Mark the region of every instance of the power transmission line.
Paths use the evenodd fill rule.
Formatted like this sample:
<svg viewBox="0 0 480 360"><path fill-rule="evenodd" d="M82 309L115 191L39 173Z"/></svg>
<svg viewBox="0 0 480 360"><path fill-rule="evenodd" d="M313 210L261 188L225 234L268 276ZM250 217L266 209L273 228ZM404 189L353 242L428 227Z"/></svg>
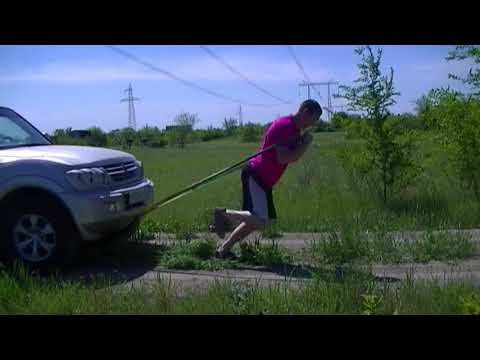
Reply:
<svg viewBox="0 0 480 360"><path fill-rule="evenodd" d="M311 98L310 93L310 87L316 92L319 98L323 98L322 97L319 92L318 92L314 86L316 83L304 81L300 84L299 85L299 89L302 86L307 86L308 96L309 100Z"/></svg>
<svg viewBox="0 0 480 360"><path fill-rule="evenodd" d="M316 86L312 86L313 90L316 92L319 97L319 98L323 98L322 97L315 87Z"/></svg>
<svg viewBox="0 0 480 360"><path fill-rule="evenodd" d="M141 99L133 97L133 92L131 84L130 84L128 89L124 91L128 93L127 98L122 99L121 102L128 102L129 108L129 116L128 127L134 129L132 130L136 130L136 119L135 114L134 101L138 101Z"/></svg>
<svg viewBox="0 0 480 360"><path fill-rule="evenodd" d="M232 66L229 64L219 56L212 51L209 47L204 45L200 45L200 46L204 51L223 65L229 69L229 70L237 75L243 79L258 90L275 99L286 104L290 104L293 102L286 100L285 100L276 96L270 92L264 89L252 81L247 77L237 70Z"/></svg>
<svg viewBox="0 0 480 360"><path fill-rule="evenodd" d="M302 73L304 78L306 81L306 83L312 84L309 77L306 72L295 53L292 46L288 45L290 46L287 46L288 49L290 54ZM312 86L312 89L316 92L320 99L321 98L323 97L319 93L314 86ZM308 89L309 99L310 97L310 87L309 85Z"/></svg>
<svg viewBox="0 0 480 360"><path fill-rule="evenodd" d="M338 85L338 82L334 81L329 81L327 82L320 82L315 84L318 85L326 85L328 88L328 92L327 107L326 107L328 111L328 118L329 122L331 120L331 116L333 112L333 107L331 99L330 85Z"/></svg>
<svg viewBox="0 0 480 360"><path fill-rule="evenodd" d="M243 119L242 108L240 104L239 109L239 126L242 127L243 125Z"/></svg>
<svg viewBox="0 0 480 360"><path fill-rule="evenodd" d="M338 85L338 82L334 81L322 82L311 82L306 72L295 53L292 46L288 46L289 51L292 57L301 71L306 81L298 86L308 86L308 96L310 99L310 86L321 97L318 91L316 90L315 85L328 85L328 93L327 106L326 108L328 112L328 117L329 121L330 121L334 106L332 105L330 89L330 85Z"/></svg>
<svg viewBox="0 0 480 360"><path fill-rule="evenodd" d="M288 49L290 54L294 60L301 71L304 77L307 82L311 82L301 63L299 61L294 51L292 46L288 45L290 46L287 46Z"/></svg>
<svg viewBox="0 0 480 360"><path fill-rule="evenodd" d="M108 45L103 45L106 47L133 61L151 69L152 70L163 74L167 76L184 84L185 85L204 92L216 97L229 101L241 104L250 106L263 107L272 107L277 106L282 104L275 104L271 105L250 103L229 97L208 89L200 86L187 80L181 78L168 71L159 68L149 63L142 60L136 56L114 46Z"/></svg>

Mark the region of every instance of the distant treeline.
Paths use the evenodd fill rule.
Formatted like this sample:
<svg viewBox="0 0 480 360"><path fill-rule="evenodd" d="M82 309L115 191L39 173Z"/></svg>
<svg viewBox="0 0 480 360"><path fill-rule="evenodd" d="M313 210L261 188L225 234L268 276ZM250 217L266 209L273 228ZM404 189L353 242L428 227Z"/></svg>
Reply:
<svg viewBox="0 0 480 360"><path fill-rule="evenodd" d="M183 147L188 143L209 141L226 138L236 138L243 142L256 142L260 140L269 124L248 123L240 125L236 118L225 118L221 127L209 127L205 129L194 129L194 126L199 120L195 114L183 113L176 117L176 125L168 126L164 130L154 126L146 126L136 131L130 128L117 129L107 132L98 127L81 130L63 129L56 129L50 136L55 144L94 146L103 146L129 148L136 146L159 148L170 146ZM313 131L320 132L345 131L349 137L359 137L366 125L366 119L360 115L350 114L346 112L338 112L332 115L331 123L321 120ZM424 130L428 129L422 116L409 113L391 115L389 121L407 129Z"/></svg>

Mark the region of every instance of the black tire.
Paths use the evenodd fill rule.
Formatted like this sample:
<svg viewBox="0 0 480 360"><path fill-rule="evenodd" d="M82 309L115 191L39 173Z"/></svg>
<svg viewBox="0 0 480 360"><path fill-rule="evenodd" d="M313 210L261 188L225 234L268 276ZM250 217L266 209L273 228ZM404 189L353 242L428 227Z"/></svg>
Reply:
<svg viewBox="0 0 480 360"><path fill-rule="evenodd" d="M40 272L66 268L74 264L80 248L80 237L73 221L67 209L54 197L43 193L35 192L25 192L8 199L4 205L3 225L1 230L0 255L5 264L11 264L18 260L29 268ZM42 236L42 240L31 241L32 228L41 231L48 231L47 235L33 235L37 239ZM20 228L29 230L27 235L22 234ZM36 258L33 252L34 242L38 254ZM40 244L47 244L51 247L47 250ZM30 241L29 245L24 246L28 241ZM30 248L32 253L29 259ZM33 227L33 222L37 224Z"/></svg>

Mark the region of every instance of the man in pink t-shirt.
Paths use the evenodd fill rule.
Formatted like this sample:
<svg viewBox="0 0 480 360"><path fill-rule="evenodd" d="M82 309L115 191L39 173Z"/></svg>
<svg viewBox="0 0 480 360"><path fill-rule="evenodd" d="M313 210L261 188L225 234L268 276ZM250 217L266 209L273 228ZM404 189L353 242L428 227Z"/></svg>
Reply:
<svg viewBox="0 0 480 360"><path fill-rule="evenodd" d="M261 147L262 150L276 143L275 148L252 159L244 168L241 175L243 190L243 211L230 210L217 208L214 215L214 230L222 239L226 233L235 223L236 227L225 242L217 249L216 256L220 258L235 258L231 250L234 244L242 240L254 231L261 230L277 217L273 201L272 189L278 182L290 163L298 160L306 151L312 140L312 136L306 131L302 136L301 131L315 124L319 119L322 113L321 106L315 100L306 100L301 105L297 114L279 118L272 123L264 135Z"/></svg>

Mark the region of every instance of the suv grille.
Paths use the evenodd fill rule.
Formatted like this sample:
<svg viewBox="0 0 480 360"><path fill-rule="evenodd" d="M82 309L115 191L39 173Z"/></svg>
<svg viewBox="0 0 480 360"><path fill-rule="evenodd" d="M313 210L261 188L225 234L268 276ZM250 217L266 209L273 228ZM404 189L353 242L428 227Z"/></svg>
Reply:
<svg viewBox="0 0 480 360"><path fill-rule="evenodd" d="M134 160L130 162L126 162L114 164L106 166L103 166L103 168L110 176L114 182L123 182L134 179L137 176L138 172L137 173L138 165Z"/></svg>

